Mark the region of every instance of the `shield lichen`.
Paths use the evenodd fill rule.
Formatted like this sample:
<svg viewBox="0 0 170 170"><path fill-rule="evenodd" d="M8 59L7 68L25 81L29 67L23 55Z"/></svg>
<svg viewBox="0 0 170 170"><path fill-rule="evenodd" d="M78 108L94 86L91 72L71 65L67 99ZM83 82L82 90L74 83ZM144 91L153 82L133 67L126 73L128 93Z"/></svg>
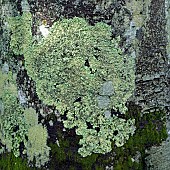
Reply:
<svg viewBox="0 0 170 170"><path fill-rule="evenodd" d="M65 19L55 22L52 27L48 36L38 43L31 47L29 51L24 54L26 66L29 76L31 76L36 83L36 90L40 99L47 104L51 105L55 105L61 114L66 114L67 120L63 121L66 128L71 128L76 127L76 131L78 135L82 135L84 137L79 141L83 148L79 148L79 152L82 156L86 156L92 153L106 153L111 151L111 144L113 140L117 146L122 146L129 137L129 135L134 133L134 120L126 120L113 116L109 119L105 116L105 112L112 109L124 113L127 111L125 104L128 98L133 94L134 86L134 60L132 57L124 55L118 45L119 41L120 40L111 38L111 27L103 23L98 23L91 27L84 19L76 17L72 19ZM87 123L91 124L91 128L87 127ZM96 141L96 144L91 145L92 141ZM117 135L113 135L116 130Z"/></svg>

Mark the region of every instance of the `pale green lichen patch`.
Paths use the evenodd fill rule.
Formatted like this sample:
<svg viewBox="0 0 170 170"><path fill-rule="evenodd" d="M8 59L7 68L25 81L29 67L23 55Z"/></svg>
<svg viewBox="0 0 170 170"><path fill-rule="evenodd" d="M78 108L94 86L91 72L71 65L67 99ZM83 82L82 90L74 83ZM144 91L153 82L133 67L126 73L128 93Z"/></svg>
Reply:
<svg viewBox="0 0 170 170"><path fill-rule="evenodd" d="M38 96L46 103L58 106L60 102L70 107L74 101L80 97L85 95L86 93L95 95L99 93L99 89L103 88L102 95L114 96L117 99L122 91L122 97L126 99L133 93L134 85L134 59L128 56L121 55L121 51L118 47L117 40L111 40L111 28L105 24L99 23L94 26L88 25L83 19L75 18L72 20L66 20L54 23L49 36L42 42L36 45L25 55L26 65L29 74L36 82ZM115 108L123 112L127 109L124 104L124 109L117 104L115 99Z"/></svg>
<svg viewBox="0 0 170 170"><path fill-rule="evenodd" d="M129 56L123 55L121 50L118 46L119 39L111 39L111 27L103 23L98 23L94 26L90 26L84 19L76 17L72 19L64 19L53 24L49 35L40 42L36 44L24 55L26 66L29 76L31 76L36 83L36 90L39 97L44 103L51 105L55 105L61 114L66 114L67 119L63 121L65 128L71 128L76 127L77 134L84 136L80 141L81 149L80 147L79 152L83 157L94 153L106 153L112 150L111 145L113 140L117 146L122 146L125 142L134 132L134 120L125 120L114 116L108 119L105 115L106 111L111 111L111 109L124 113L128 110L125 104L128 98L133 94L135 77L134 74L134 59ZM87 124L91 125L90 129ZM116 131L116 135L112 134ZM94 146L92 143L95 141Z"/></svg>
<svg viewBox="0 0 170 170"><path fill-rule="evenodd" d="M8 18L9 29L10 29L12 33L10 43L10 47L14 53L14 54L18 55L22 55L23 54L27 51L30 44L31 44L32 38L31 28L32 20L32 16L30 12L23 12L22 16L19 16Z"/></svg>
<svg viewBox="0 0 170 170"><path fill-rule="evenodd" d="M28 127L30 127L34 126L38 124L38 115L34 109L32 108L26 108L24 111L24 121L27 122Z"/></svg>
<svg viewBox="0 0 170 170"><path fill-rule="evenodd" d="M28 134L28 141L26 146L27 152L28 160L33 162L34 158L36 161L36 167L40 167L44 165L49 159L49 155L50 147L47 146L47 138L48 136L47 129L40 124L38 124L34 126L30 128L29 127Z"/></svg>
<svg viewBox="0 0 170 170"><path fill-rule="evenodd" d="M11 83L14 81L12 77L12 73L10 72L7 74L3 74L1 71L0 74L0 79L2 80L1 89L1 95L0 97L4 108L0 115L0 139L2 144L7 146L6 147L6 148L9 152L12 151L17 158L20 154L19 148L20 144L20 142L24 141L26 132L25 122L21 121L23 120L23 114L22 116L23 108L19 106L19 104L17 100L17 89L14 83Z"/></svg>
<svg viewBox="0 0 170 170"><path fill-rule="evenodd" d="M146 16L148 13L148 7L150 3L150 0L146 0L145 2L138 0L131 0L127 2L126 3L127 8L131 11L133 17L133 21L134 21L136 26L140 28L145 22Z"/></svg>
<svg viewBox="0 0 170 170"><path fill-rule="evenodd" d="M21 153L22 154L26 154L28 158L29 162L34 160L31 158L35 158L36 166L40 167L40 166L45 164L49 159L49 152L50 148L46 145L47 137L47 130L40 124L38 124L38 115L35 110L31 108L27 108L25 109L21 107L18 101L18 96L16 84L15 85L16 81L11 71L8 72L8 74L2 73L2 71L0 71L0 78L1 82L0 87L0 141L3 145L5 147L0 148L1 153L6 151L11 152L16 156L14 157L19 157ZM31 139L36 136L35 135L39 137L37 139L38 145L35 141L33 145ZM21 145L21 142L23 144L22 153L20 149ZM33 135L32 136L32 138L29 136ZM28 141L27 139L28 136ZM31 147L30 145L31 142Z"/></svg>

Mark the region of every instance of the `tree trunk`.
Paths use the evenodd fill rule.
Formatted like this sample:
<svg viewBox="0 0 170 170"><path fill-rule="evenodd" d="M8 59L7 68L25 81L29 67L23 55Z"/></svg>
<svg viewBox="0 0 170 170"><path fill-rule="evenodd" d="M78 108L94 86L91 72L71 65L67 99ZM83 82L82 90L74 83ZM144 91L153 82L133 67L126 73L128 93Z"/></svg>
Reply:
<svg viewBox="0 0 170 170"><path fill-rule="evenodd" d="M103 22L112 26L112 36L116 37L120 36L121 40L120 46L123 50L125 54L135 57L136 63L136 75L135 90L134 94L127 103L129 110L129 116L136 118L137 130L133 138L130 138L126 145L120 148L113 147L113 152L105 155L93 155L85 159L80 158L75 151L69 150L74 144L70 144L73 139L77 142L75 135L74 129L66 133L62 131L63 125L55 122L53 128L47 125L50 138L48 142L53 144L57 135L59 142L63 138L63 146L58 148L57 144L51 146L51 159L44 169L48 168L52 170L55 169L127 169L169 169L170 161L169 162L170 152L169 141L164 142L162 146L149 150L151 146L160 144L165 139L164 124L167 123L167 131L170 132L170 122L169 118L170 108L170 33L170 4L168 0L145 0L143 1L129 0L53 0L49 1L27 0L10 1L4 0L0 0L0 14L1 18L0 23L0 65L2 69L6 62L13 73L17 73L18 89L22 89L23 96L27 99L19 97L20 103L29 106L33 106L39 113L39 121L42 120L48 125L49 114L43 116L44 110L49 113L57 113L54 107L44 105L38 98L35 91L35 84L28 76L24 66L24 55L15 56L10 49L10 41L11 33L8 27L8 22L7 18L22 15L23 11L30 11L32 15L32 35L37 42L41 38L41 34L38 28L41 22L47 22L50 28L54 22L63 18L83 17L92 25L98 22ZM163 114L167 118L165 121ZM66 142L71 145L66 146ZM164 156L160 156L161 151ZM64 157L57 156L57 154L61 155ZM149 139L153 137L155 139ZM159 138L158 142L156 138ZM152 135L152 130L154 131Z"/></svg>

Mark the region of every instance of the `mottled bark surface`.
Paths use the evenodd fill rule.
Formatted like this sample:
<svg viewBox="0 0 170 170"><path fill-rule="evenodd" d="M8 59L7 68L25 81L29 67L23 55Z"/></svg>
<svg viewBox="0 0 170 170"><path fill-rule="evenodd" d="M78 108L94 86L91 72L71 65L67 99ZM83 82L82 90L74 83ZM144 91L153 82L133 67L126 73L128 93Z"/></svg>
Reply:
<svg viewBox="0 0 170 170"><path fill-rule="evenodd" d="M170 5L168 1L153 1L153 6L151 6L151 10L154 12L151 12L151 18L149 26L148 25L150 35L152 36L153 42L148 44L154 48L150 48L149 52L151 57L147 56L152 60L152 56L155 56L155 62L150 62L150 68L148 64L149 69L153 68L156 71L154 71L157 75L156 79L153 74L153 80L154 84L153 95L149 95L149 97L151 97L155 94L154 101L158 106L162 106L162 107L167 109L167 127L168 135L170 135L170 119L169 115L170 101L170 85L169 68L170 70L169 63L169 42L170 44L169 37L169 19L170 15L169 11ZM152 147L147 153L150 155L146 157L147 167L148 170L169 170L170 162L170 137L168 137L166 141L162 143L162 145L158 147ZM149 83L150 81L149 79L148 81L148 86L153 86ZM147 93L149 94L150 93L147 89ZM149 49L146 46L145 49Z"/></svg>
<svg viewBox="0 0 170 170"><path fill-rule="evenodd" d="M41 24L42 20L47 20L47 24L50 26L56 21L61 18L84 17L92 25L101 21L106 23L112 26L112 33L113 37L121 36L121 47L125 53L134 56L136 59L136 86L135 93L132 99L136 104L142 107L142 114L146 114L160 108L166 111L167 115L167 120L170 110L170 73L168 64L170 48L168 44L170 40L170 13L168 13L169 7L168 0L148 0L142 1L131 0L127 1L123 0L93 0L54 0L48 1L28 0L30 11L33 16L33 23L32 32L35 39L37 41L42 37L38 27ZM50 113L55 113L55 108L46 106L41 103L38 98L35 91L35 84L27 75L24 66L24 60L22 56L12 58L12 54L9 50L10 33L6 27L6 23L5 18L11 16L15 16L22 13L21 1L10 2L2 1L0 3L1 24L0 22L1 30L0 29L1 38L1 48L0 65L2 66L7 60L10 68L18 73L18 88L23 91L27 99L26 106L33 106L40 114L39 121L44 120L44 125L47 121ZM168 140L164 144L162 148L156 148L150 152L151 155L147 157L148 169L168 170L170 164L169 160L170 154L170 149ZM51 141L55 141L57 128L63 129L61 124L54 123L53 127L48 125L49 135L51 137ZM168 131L170 130L169 121L167 121L167 126ZM47 115L44 119L42 115L45 113ZM26 7L25 10L29 10Z"/></svg>
<svg viewBox="0 0 170 170"><path fill-rule="evenodd" d="M149 10L149 17L147 21L146 20L146 25L142 29L144 30L143 37L139 44L139 53L136 62L136 72L137 76L136 81L136 98L139 104L143 106L143 110L145 111L161 107L164 108L167 104L167 92L168 86L167 82L168 60L166 50L167 41L165 27L166 29L165 10L165 0L160 0L158 1L152 1Z"/></svg>

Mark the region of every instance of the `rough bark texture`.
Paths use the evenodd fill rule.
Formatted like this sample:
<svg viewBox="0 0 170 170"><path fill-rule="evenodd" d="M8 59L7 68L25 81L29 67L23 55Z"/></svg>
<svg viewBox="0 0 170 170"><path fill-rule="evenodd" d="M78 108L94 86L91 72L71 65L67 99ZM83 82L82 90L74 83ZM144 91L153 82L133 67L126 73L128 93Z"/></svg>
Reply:
<svg viewBox="0 0 170 170"><path fill-rule="evenodd" d="M167 41L165 27L166 29L165 10L165 0L160 0L158 1L151 1L151 4L149 8L149 17L146 22L145 27L142 28L144 31L143 37L141 41L139 41L139 52L136 64L137 64L136 71L137 76L136 83L136 97L140 105L143 105L143 110L145 111L153 109L157 107L163 107L167 106L167 87L168 89L167 79L168 57L167 59L166 49Z"/></svg>
<svg viewBox="0 0 170 170"><path fill-rule="evenodd" d="M124 52L135 57L136 57L136 87L134 95L131 100L132 100L138 105L142 107L142 114L146 114L160 108L167 113L167 130L170 130L169 122L170 102L170 41L170 4L168 0L146 0L142 1L131 0L127 1L123 0L62 0L41 1L37 0L28 0L29 8L25 8L25 10L30 10L33 16L33 23L32 32L35 39L37 40L42 37L38 27L43 19L47 20L48 25L51 26L54 22L60 18L71 18L75 16L86 18L90 24L94 25L96 23L100 21L104 22L112 26L112 33L113 37L121 36L121 43L120 45ZM24 68L24 64L18 64L19 61L23 62L23 58L21 55L16 61L9 50L10 34L7 27L5 17L15 16L22 13L21 1L10 2L0 0L0 13L1 17L0 28L1 26L0 33L1 38L0 41L0 65L2 66L4 62L8 60L8 63L11 69L18 72L18 76L19 88L23 90L27 99L26 105L35 107L38 110L50 110L41 104L35 93L34 84L28 77ZM170 163L169 159L170 151L170 143L168 140L159 148L157 148L147 153L151 154L146 158L148 166L147 169L168 170ZM50 135L56 137L52 131L49 131ZM113 169L109 166L105 169ZM49 125L49 130L52 129Z"/></svg>
<svg viewBox="0 0 170 170"><path fill-rule="evenodd" d="M147 169L150 170L169 170L170 162L170 118L169 114L170 98L170 61L170 47L169 49L170 41L170 31L169 33L170 27L170 2L166 0L164 1L163 2L163 7L162 5L163 11L164 12L160 12L163 14L163 18L166 18L166 28L165 25L163 26L163 22L159 27L164 26L163 27L163 29L159 31L165 30L167 31L163 34L161 35L164 35L164 39L167 37L168 42L167 47L167 54L164 55L168 57L165 59L161 54L162 58L166 63L162 68L161 65L162 65L160 62L158 70L159 69L164 69L163 72L167 74L165 75L160 77L159 80L164 79L162 80L166 80L166 83L163 83L166 85L167 82L167 88L164 88L164 95L168 95L163 98L168 100L164 100L167 109L167 127L168 137L166 141L162 143L162 145L158 147L153 147L146 153L150 155L146 157ZM161 87L163 82L161 84L160 81L156 85ZM159 103L162 104L161 99L159 99ZM159 48L161 48L161 42L159 45ZM161 93L160 94L159 92L158 97L160 97ZM162 50L165 51L165 50L166 49ZM164 52L160 53L163 54L163 53ZM165 2L165 6L164 4ZM165 11L164 9L165 7Z"/></svg>

